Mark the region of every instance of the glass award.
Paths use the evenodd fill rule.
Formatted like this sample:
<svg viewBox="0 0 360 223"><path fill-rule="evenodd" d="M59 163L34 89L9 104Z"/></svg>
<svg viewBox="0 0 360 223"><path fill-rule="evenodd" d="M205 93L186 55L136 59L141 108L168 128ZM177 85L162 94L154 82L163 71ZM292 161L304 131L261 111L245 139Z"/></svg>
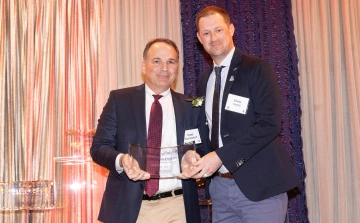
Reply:
<svg viewBox="0 0 360 223"><path fill-rule="evenodd" d="M178 176L181 172L180 164L182 159L186 152L190 150L196 152L196 148L194 143L189 144L179 145L174 146L164 147L147 147L131 144L129 144L129 156L136 160L138 163L140 168L146 172L150 173L150 178L173 178ZM155 165L159 166L158 171L154 171L151 165ZM153 163L155 160L159 163L151 164L147 165L147 162ZM158 157L160 153L160 158L155 158Z"/></svg>

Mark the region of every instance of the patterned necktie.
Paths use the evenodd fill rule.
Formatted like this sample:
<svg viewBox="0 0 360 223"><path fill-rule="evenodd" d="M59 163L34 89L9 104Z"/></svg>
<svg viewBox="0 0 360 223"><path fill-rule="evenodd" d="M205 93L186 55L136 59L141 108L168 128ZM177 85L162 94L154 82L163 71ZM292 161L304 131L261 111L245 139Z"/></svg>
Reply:
<svg viewBox="0 0 360 223"><path fill-rule="evenodd" d="M216 78L215 82L213 99L212 114L212 121L211 140L211 148L213 151L219 148L219 111L220 97L221 77L221 71L223 67L223 66L219 67L214 67Z"/></svg>
<svg viewBox="0 0 360 223"><path fill-rule="evenodd" d="M162 109L161 105L158 100L163 96L161 95L153 95L154 101L151 107L149 122L148 131L147 144L147 148L146 169L151 175L155 175L156 178L152 178L146 182L145 187L145 191L148 196L151 196L157 192L159 188L159 179L158 179L160 168L160 149L161 145L162 127Z"/></svg>

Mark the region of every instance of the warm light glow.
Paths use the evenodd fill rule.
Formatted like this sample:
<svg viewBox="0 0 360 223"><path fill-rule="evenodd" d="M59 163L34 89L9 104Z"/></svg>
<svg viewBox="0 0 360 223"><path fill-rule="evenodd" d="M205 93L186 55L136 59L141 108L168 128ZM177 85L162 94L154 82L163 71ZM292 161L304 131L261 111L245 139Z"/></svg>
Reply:
<svg viewBox="0 0 360 223"><path fill-rule="evenodd" d="M97 187L97 182L93 182L95 183L89 185L86 181L81 182L83 183L77 182L73 182L73 183L69 185L69 188L74 191L77 191L83 189L87 187L92 189L96 189L98 186Z"/></svg>
<svg viewBox="0 0 360 223"><path fill-rule="evenodd" d="M76 191L81 189L83 186L84 185L86 185L86 182L81 183L77 182L73 182L75 183L70 184L69 188L72 190Z"/></svg>

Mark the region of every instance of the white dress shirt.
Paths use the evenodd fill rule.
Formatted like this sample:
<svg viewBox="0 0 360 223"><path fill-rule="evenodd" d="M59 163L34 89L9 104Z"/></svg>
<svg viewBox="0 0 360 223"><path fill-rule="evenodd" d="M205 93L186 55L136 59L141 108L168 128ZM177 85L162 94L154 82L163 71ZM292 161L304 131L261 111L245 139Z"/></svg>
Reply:
<svg viewBox="0 0 360 223"><path fill-rule="evenodd" d="M209 137L211 140L212 120L212 110L213 98L215 82L216 76L214 70L213 70L211 74L207 83L206 94L205 107L205 111L209 129ZM221 82L219 108L219 127L221 126L221 110L224 90L231 62L235 50L235 46L220 64L215 64L215 62L214 61L214 66L224 66L221 71ZM219 128L219 148L223 146L223 144L221 136L221 128ZM229 172L224 165L222 165L219 170L219 172L224 173Z"/></svg>
<svg viewBox="0 0 360 223"><path fill-rule="evenodd" d="M176 126L175 113L171 93L169 89L161 94L162 96L159 101L162 107L163 115L162 134L161 147L169 147L177 145L177 137ZM161 193L174 190L174 189L178 189L182 187L181 180L174 178L169 178L165 179L159 179L159 191L156 193ZM146 99L145 97L146 105L146 127L148 131L149 120L151 108L154 99L153 95L155 94L145 83L145 89ZM120 167L119 162L122 154L119 154L115 162L116 169L120 174L124 169ZM180 168L178 164L174 164L173 169L175 171L180 172Z"/></svg>

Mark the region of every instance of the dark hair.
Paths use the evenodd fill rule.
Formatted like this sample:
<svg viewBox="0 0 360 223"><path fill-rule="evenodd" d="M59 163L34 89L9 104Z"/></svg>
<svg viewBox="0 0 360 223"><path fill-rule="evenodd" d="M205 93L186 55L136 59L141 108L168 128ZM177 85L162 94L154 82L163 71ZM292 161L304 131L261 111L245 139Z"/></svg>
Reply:
<svg viewBox="0 0 360 223"><path fill-rule="evenodd" d="M176 43L169 39L165 38L155 38L157 39L150 40L145 47L143 53L143 59L146 60L148 51L149 51L150 47L154 44L158 42L162 42L167 44L173 47L175 50L177 54L179 60L179 51L177 46Z"/></svg>
<svg viewBox="0 0 360 223"><path fill-rule="evenodd" d="M228 14L225 10L216 6L209 6L205 8L197 15L196 20L196 27L198 32L199 30L199 20L204 17L218 13L219 14L222 16L226 24L230 25L231 24L229 15Z"/></svg>

